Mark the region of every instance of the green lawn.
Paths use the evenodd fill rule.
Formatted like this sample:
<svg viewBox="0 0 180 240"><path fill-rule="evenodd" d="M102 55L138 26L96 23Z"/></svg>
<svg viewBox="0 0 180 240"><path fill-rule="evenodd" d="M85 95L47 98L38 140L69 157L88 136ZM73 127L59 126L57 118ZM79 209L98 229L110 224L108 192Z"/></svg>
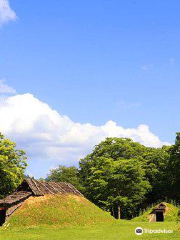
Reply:
<svg viewBox="0 0 180 240"><path fill-rule="evenodd" d="M161 223L156 223L129 221L124 220L118 221L111 217L109 213L103 211L86 199L79 196L65 195L47 196L36 198L29 198L11 217L6 223L7 229L0 228L0 240L75 240L122 240L145 239L180 239L180 233L177 232L176 221L172 221ZM144 229L161 229L174 230L174 233L170 234L158 233L154 234L144 233L140 236L135 234L135 229L140 226ZM180 231L180 225L178 230Z"/></svg>
<svg viewBox="0 0 180 240"><path fill-rule="evenodd" d="M180 239L180 234L175 230L177 222L152 223L126 221L122 221L118 224L108 225L104 226L84 227L67 227L61 228L39 227L33 227L26 229L0 230L0 239L7 240L42 240L100 240L118 240L149 239ZM174 230L173 234L167 234L161 233L162 234L155 233L151 234L143 233L140 237L135 234L135 227L140 227L148 229L161 229Z"/></svg>

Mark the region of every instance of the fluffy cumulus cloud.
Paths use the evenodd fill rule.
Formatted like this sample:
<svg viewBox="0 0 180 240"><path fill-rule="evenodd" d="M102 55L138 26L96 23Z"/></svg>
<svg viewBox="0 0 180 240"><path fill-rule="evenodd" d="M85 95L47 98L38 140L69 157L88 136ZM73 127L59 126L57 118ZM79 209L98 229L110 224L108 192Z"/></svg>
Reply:
<svg viewBox="0 0 180 240"><path fill-rule="evenodd" d="M96 144L107 137L128 137L145 145L155 147L159 147L166 143L161 142L159 138L150 132L148 125L140 125L136 128L128 128L126 129L118 125L113 121L108 121L105 125L99 126L95 126L89 123L83 124L73 122L69 117L61 115L47 104L40 101L31 94L24 94L22 95L17 95L6 98L0 100L0 131L4 134L18 143L18 146L26 151L29 158L29 161L31 172L36 175L44 175L48 169L59 164L72 165L76 165L79 159L84 156L92 150L95 144Z"/></svg>
<svg viewBox="0 0 180 240"><path fill-rule="evenodd" d="M3 24L16 19L17 18L16 14L11 8L8 0L0 0L0 25L4 25Z"/></svg>

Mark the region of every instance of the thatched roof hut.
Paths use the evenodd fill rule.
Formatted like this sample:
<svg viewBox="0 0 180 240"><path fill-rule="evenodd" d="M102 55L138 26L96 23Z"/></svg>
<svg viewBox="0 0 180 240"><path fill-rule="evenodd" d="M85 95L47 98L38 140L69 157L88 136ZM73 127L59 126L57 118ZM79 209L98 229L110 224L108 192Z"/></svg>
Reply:
<svg viewBox="0 0 180 240"><path fill-rule="evenodd" d="M157 207L153 208L150 214L151 215L150 222L163 222L165 217L165 214L167 210L167 206L163 203L160 203Z"/></svg>
<svg viewBox="0 0 180 240"><path fill-rule="evenodd" d="M28 178L30 179L25 179L18 187L14 193L8 196L3 199L0 199L0 226L13 214L16 209L20 207L25 200L31 196L43 196L49 194L69 194L82 195L72 184L63 182L59 183L53 182L44 182Z"/></svg>

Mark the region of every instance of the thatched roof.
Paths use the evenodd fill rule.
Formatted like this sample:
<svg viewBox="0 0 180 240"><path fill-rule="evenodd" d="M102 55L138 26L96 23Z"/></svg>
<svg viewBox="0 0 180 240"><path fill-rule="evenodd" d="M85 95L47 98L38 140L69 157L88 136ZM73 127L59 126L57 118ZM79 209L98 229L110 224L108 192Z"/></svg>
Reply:
<svg viewBox="0 0 180 240"><path fill-rule="evenodd" d="M160 203L157 207L153 208L150 214L155 214L157 212L165 212L167 207L166 206L164 203Z"/></svg>
<svg viewBox="0 0 180 240"><path fill-rule="evenodd" d="M33 194L30 192L22 191L18 191L20 192L15 192L12 194L3 199L0 200L0 207L8 207L9 205L13 205L14 203L18 204L18 202L20 202L26 199Z"/></svg>
<svg viewBox="0 0 180 240"><path fill-rule="evenodd" d="M10 195L5 198L0 200L0 207L6 207L12 205L18 204L18 203L23 201L29 197L30 196L43 196L47 194L69 194L67 193L78 195L82 195L72 184L63 182L59 183L53 182L44 182L28 178L30 179L25 179L19 186L14 193Z"/></svg>
<svg viewBox="0 0 180 240"><path fill-rule="evenodd" d="M74 194L81 195L81 194L72 184L63 182L58 183L54 182L45 182L39 181L32 179L29 178L29 179L23 181L27 182L27 183L33 194L33 195L38 196L42 196L48 194L61 194L70 193Z"/></svg>

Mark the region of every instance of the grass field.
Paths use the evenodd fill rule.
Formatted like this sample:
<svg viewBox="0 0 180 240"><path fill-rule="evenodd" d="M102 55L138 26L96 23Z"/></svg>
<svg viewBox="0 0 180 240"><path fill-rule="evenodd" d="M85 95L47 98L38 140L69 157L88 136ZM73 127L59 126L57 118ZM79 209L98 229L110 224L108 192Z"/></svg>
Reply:
<svg viewBox="0 0 180 240"><path fill-rule="evenodd" d="M143 222L144 218L138 218L139 222L122 220L120 221L116 220L108 213L103 211L86 199L80 196L68 195L57 195L55 196L47 196L35 198L33 197L29 198L12 216L2 228L0 228L0 239L7 240L122 240L145 239L180 239L180 229L177 228L177 221L172 221L161 223L155 223ZM140 236L135 234L135 229L140 226L144 229L150 229L173 230L173 234L159 233L144 233Z"/></svg>
<svg viewBox="0 0 180 240"><path fill-rule="evenodd" d="M130 221L120 221L120 224L114 224L104 226L82 227L67 227L61 228L39 227L34 227L23 229L22 228L10 230L0 230L0 239L7 240L66 240L122 240L145 239L180 239L180 234L175 230L177 222L152 223L138 222L138 223ZM144 232L140 237L135 234L135 227L140 227L148 229L161 229L174 230L173 234L155 233L149 234Z"/></svg>

